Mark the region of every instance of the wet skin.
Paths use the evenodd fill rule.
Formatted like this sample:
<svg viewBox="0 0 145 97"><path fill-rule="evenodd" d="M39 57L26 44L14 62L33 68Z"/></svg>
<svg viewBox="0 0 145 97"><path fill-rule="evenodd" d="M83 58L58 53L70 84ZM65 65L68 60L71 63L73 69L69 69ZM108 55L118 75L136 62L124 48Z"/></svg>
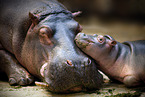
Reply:
<svg viewBox="0 0 145 97"><path fill-rule="evenodd" d="M78 13L72 13L69 11L62 5L58 2L54 0L13 0L6 0L4 1L0 0L0 31L0 66L1 66L0 70L6 73L9 79L10 85L29 85L34 81L33 76L43 80L47 85L48 90L55 92L77 91L81 91L84 89L97 89L101 87L102 81L102 75L98 71L94 61L92 60L78 49L74 42L74 38L79 31L80 33L82 29L78 22L73 19ZM80 89L76 89L75 87L80 87Z"/></svg>
<svg viewBox="0 0 145 97"><path fill-rule="evenodd" d="M115 39L108 35L103 36L101 35L87 35L83 33L79 33L75 38L75 41L78 47L84 52L93 58L98 64L98 69L99 69L107 75L110 79L119 81L124 83L126 86L131 87L143 85L145 84L145 45L145 41L144 40L132 41L128 41L121 43L117 42Z"/></svg>

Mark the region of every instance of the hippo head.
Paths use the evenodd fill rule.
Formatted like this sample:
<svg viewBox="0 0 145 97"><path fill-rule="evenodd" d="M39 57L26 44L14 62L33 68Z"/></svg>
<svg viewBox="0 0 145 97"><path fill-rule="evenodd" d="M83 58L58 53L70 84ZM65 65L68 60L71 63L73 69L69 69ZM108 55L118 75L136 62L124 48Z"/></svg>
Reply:
<svg viewBox="0 0 145 97"><path fill-rule="evenodd" d="M44 15L40 17L30 13L30 17L32 21L32 24L28 31L23 48L22 54L23 62L27 68L30 73L42 79L48 84L48 88L50 91L57 92L64 92L68 90L73 91L79 91L85 88L86 89L97 89L101 86L102 80L102 75L99 73L93 60L92 60L78 49L74 42L74 39L77 33L81 32L82 28L81 28L80 24L73 19L73 15L77 15L77 13L74 14L65 12L59 12L57 13L53 13L48 15ZM76 88L74 87L80 87L80 89Z"/></svg>
<svg viewBox="0 0 145 97"><path fill-rule="evenodd" d="M114 51L115 48L114 47L116 44L117 43L111 36L107 35L101 36L103 35L95 35L97 34L93 35L87 35L83 33L79 33L75 38L75 41L78 47L87 54L89 55L94 59L98 61L103 61L106 56L108 57L109 53L110 55L112 51Z"/></svg>

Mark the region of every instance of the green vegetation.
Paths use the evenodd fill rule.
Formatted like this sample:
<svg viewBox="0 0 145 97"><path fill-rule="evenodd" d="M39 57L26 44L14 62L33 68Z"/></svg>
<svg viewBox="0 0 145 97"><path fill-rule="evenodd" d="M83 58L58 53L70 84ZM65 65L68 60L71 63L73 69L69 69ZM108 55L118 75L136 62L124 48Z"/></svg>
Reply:
<svg viewBox="0 0 145 97"><path fill-rule="evenodd" d="M17 89L22 88L22 86L12 86L12 88Z"/></svg>
<svg viewBox="0 0 145 97"><path fill-rule="evenodd" d="M15 91L13 89L9 89L9 91Z"/></svg>
<svg viewBox="0 0 145 97"><path fill-rule="evenodd" d="M116 89L110 89L107 91L111 94L113 94L113 91Z"/></svg>

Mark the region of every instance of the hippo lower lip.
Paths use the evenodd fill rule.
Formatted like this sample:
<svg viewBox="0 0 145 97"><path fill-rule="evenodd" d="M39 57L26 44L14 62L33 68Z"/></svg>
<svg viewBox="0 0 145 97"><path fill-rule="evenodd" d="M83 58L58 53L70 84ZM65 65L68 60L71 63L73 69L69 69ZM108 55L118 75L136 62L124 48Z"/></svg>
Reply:
<svg viewBox="0 0 145 97"><path fill-rule="evenodd" d="M76 86L74 87L73 87L67 90L64 90L65 92L66 93L70 91L73 92L78 92L83 90L84 92L84 88L81 86ZM39 82L35 81L35 83L36 85L41 87L48 88L49 86L50 85L44 82Z"/></svg>

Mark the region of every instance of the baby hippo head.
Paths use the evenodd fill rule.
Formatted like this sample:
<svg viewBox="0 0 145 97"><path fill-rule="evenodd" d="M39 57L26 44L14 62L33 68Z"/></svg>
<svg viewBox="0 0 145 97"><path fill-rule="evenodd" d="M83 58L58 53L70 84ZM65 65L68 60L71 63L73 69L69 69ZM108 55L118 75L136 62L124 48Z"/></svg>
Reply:
<svg viewBox="0 0 145 97"><path fill-rule="evenodd" d="M103 35L105 36L100 35L96 35L96 34L92 36L93 35L87 35L83 33L78 33L76 37L75 36L75 41L78 47L87 54L91 56L92 58L97 59L95 58L99 59L98 58L107 54L107 55L113 51L114 47L115 47L117 42L110 36L108 35Z"/></svg>

